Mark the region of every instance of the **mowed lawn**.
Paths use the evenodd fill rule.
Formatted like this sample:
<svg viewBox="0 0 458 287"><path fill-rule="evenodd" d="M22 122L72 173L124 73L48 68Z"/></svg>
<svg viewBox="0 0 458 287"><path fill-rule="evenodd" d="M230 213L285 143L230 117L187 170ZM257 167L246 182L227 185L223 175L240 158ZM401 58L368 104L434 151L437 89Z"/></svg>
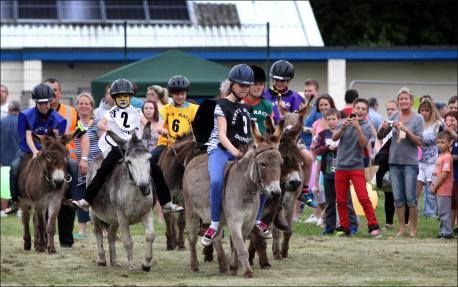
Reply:
<svg viewBox="0 0 458 287"><path fill-rule="evenodd" d="M64 249L57 247L57 255L39 254L34 251L23 251L22 226L16 215L1 219L1 286L20 285L32 286L41 285L72 285L145 286L155 285L196 286L294 286L314 285L334 286L338 285L375 286L409 285L414 286L457 286L457 240L440 240L436 238L439 222L435 219L420 218L418 238L412 239L407 237L394 240L395 230L384 232L382 239L372 239L368 237L365 219L361 217L360 230L355 238L340 238L333 236L319 236L321 229L315 226L298 222L294 224L295 235L293 235L288 258L280 261L273 260L269 250L272 268L268 270L260 270L256 257L254 269L254 279L244 279L240 270L238 276L218 273L217 262L205 263L200 255L200 273L189 272L189 251L166 251L165 245L164 226L155 220L156 239L153 246L154 263L152 270L147 273L140 271L144 245L143 228L140 224L130 227L134 237L134 257L137 270L128 272L126 254L121 241L117 243L118 262L122 265L115 267L97 267L95 263L96 257L96 247L91 225L88 239L76 241L72 249ZM384 222L383 201L383 193L379 191L379 203L376 213L382 226ZM301 218L306 219L312 210L306 208ZM225 245L226 253L230 252L226 235ZM199 255L202 249L199 243L198 249Z"/></svg>

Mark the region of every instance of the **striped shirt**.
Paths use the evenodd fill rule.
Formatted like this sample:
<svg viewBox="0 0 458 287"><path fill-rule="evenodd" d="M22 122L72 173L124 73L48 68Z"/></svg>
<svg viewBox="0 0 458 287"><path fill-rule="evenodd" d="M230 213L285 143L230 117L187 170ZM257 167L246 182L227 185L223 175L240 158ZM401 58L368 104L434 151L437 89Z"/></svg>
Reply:
<svg viewBox="0 0 458 287"><path fill-rule="evenodd" d="M89 141L89 146L88 163L92 163L95 159L101 152L98 146L98 142L99 138L98 139L97 132L100 130L97 126L97 122L94 122L88 129L86 133L88 135ZM77 161L80 162L81 158L81 147L80 142L81 138L75 138L76 153ZM86 183L86 176L81 176L83 175L79 174L77 184L77 186L81 185Z"/></svg>

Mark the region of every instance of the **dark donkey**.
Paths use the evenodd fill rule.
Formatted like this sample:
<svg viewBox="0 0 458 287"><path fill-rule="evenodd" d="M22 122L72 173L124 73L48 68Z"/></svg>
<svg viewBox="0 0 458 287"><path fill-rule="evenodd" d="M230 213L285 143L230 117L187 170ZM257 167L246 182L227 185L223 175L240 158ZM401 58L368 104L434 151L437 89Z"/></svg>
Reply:
<svg viewBox="0 0 458 287"><path fill-rule="evenodd" d="M179 137L174 144L166 148L161 155L158 162L159 165L163 171L165 180L169 188L173 201L179 204L183 203L182 186L183 176L186 164L194 157L196 143L192 134L186 134L186 135ZM177 219L175 214L167 213L163 215L166 226L166 242L167 250L174 250L178 245L178 249L185 249L184 240L185 218L184 212L180 212Z"/></svg>
<svg viewBox="0 0 458 287"><path fill-rule="evenodd" d="M242 158L226 166L225 185L223 192L221 226L228 225L233 245L230 267L233 274L237 273L239 260L243 267L245 277L253 277L253 272L248 261L248 252L245 244L245 240L251 231L255 223L255 219L259 205L259 192L265 191L268 196L280 194L280 170L282 159L278 149L278 145L284 124L282 120L274 135L266 138L260 135L254 122L250 123L254 142ZM191 257L191 271L195 272L199 270L196 249L199 221L210 222L208 158L207 153L194 158L186 167L183 182L183 191L185 199L185 208ZM226 258L222 244L221 231L224 228L220 228L213 242L217 252L220 273L227 272Z"/></svg>
<svg viewBox="0 0 458 287"><path fill-rule="evenodd" d="M283 242L281 242L281 231L277 228L273 226L273 238L272 249L275 260L288 257L289 240L292 235L292 221L296 199L301 190L302 184L302 164L300 152L297 143L297 139L302 129L304 109L299 113L289 113L285 115L285 128L280 141L279 149L283 159L281 171L281 181L282 195L280 199L269 199L266 204L263 215L263 222L270 224L278 211L280 203L291 230L283 231ZM253 265L253 260L257 251L259 258L259 263L262 269L267 269L271 267L268 260L267 252L267 242L254 231L250 235L249 258L250 264Z"/></svg>
<svg viewBox="0 0 458 287"><path fill-rule="evenodd" d="M67 151L65 146L71 139L73 135L57 136L53 130L49 130L46 136L36 136L42 145L42 149L39 153L36 158L29 157L24 160L19 172L18 183L18 188L20 196L20 200L19 205L22 211L22 220L24 231L23 239L24 241L24 250L31 250L31 237L29 224L30 218L30 212L33 207L35 212L34 217L34 246L36 251L44 253L46 246L49 254L56 252L54 241L54 237L56 229L56 219L59 213L62 201L69 182L71 181L71 177L67 172ZM47 223L45 216L48 210L48 218Z"/></svg>
<svg viewBox="0 0 458 287"><path fill-rule="evenodd" d="M103 246L103 229L108 225L108 237L110 260L112 266L117 265L116 252L115 246L117 229L121 228L124 246L127 252L128 266L129 270L134 270L133 257L133 241L130 232L129 226L137 223L141 221L145 229L145 252L142 270L148 272L151 268L151 263L153 255L152 251L152 247L155 235L154 233L152 212L153 202L152 190L153 186L150 174L150 162L151 154L141 140L139 140L134 132L129 142L122 140L110 131L106 133L125 151L123 161L115 166L112 172L107 178L101 190L99 191L90 208L91 216L94 226L94 233L96 238L98 255L97 258L97 265L102 266L106 266L106 261L105 252ZM97 169L103 161L99 157L91 167L86 181L89 183L95 175ZM144 128L149 130L149 124Z"/></svg>

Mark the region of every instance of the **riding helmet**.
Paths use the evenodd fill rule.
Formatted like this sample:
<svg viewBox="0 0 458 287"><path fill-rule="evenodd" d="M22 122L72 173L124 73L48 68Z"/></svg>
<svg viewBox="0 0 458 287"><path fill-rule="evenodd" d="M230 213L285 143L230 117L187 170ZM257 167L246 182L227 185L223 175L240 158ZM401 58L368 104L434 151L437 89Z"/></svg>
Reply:
<svg viewBox="0 0 458 287"><path fill-rule="evenodd" d="M43 83L41 83L33 88L32 93L32 98L35 102L39 103L44 102L48 102L52 101L55 97L55 95L53 89L47 85Z"/></svg>
<svg viewBox="0 0 458 287"><path fill-rule="evenodd" d="M125 79L117 79L111 84L110 89L110 94L113 98L114 97L118 94L128 94L133 96L135 94L134 87L134 86L129 80Z"/></svg>
<svg viewBox="0 0 458 287"><path fill-rule="evenodd" d="M252 65L250 66L254 73L254 82L257 83L262 83L266 82L266 75L264 69L259 66L255 65Z"/></svg>
<svg viewBox="0 0 458 287"><path fill-rule="evenodd" d="M274 62L270 70L270 77L274 79L283 80L290 80L294 78L294 70L293 66L289 61L283 60L279 60L275 62Z"/></svg>
<svg viewBox="0 0 458 287"><path fill-rule="evenodd" d="M246 64L239 64L234 66L233 66L229 72L229 80L240 84L247 85L253 85L254 83L254 74L252 69Z"/></svg>
<svg viewBox="0 0 458 287"><path fill-rule="evenodd" d="M184 91L188 92L190 88L190 84L189 80L185 77L181 75L175 75L169 79L167 86L169 93L183 92Z"/></svg>

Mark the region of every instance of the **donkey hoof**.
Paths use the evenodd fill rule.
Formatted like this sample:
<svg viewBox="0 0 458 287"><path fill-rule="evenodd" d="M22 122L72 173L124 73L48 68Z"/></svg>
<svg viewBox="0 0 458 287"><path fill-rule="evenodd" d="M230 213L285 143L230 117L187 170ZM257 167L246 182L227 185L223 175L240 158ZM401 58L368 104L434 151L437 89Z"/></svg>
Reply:
<svg viewBox="0 0 458 287"><path fill-rule="evenodd" d="M185 251L186 250L185 246L178 246L178 250L181 251Z"/></svg>
<svg viewBox="0 0 458 287"><path fill-rule="evenodd" d="M214 258L213 255L208 255L210 256L205 255L204 260L204 262L212 262Z"/></svg>
<svg viewBox="0 0 458 287"><path fill-rule="evenodd" d="M199 268L197 267L191 267L190 270L191 268L191 272L196 273L194 272L199 272Z"/></svg>
<svg viewBox="0 0 458 287"><path fill-rule="evenodd" d="M106 262L97 262L97 266L103 266L103 267L107 266Z"/></svg>
<svg viewBox="0 0 458 287"><path fill-rule="evenodd" d="M261 265L261 269L265 269L266 270L271 269L271 265L268 263Z"/></svg>
<svg viewBox="0 0 458 287"><path fill-rule="evenodd" d="M35 250L36 248L36 252L41 252L39 253L45 252L45 248L43 247L36 247Z"/></svg>
<svg viewBox="0 0 458 287"><path fill-rule="evenodd" d="M275 254L274 257L275 260L281 260L282 258L280 254Z"/></svg>
<svg viewBox="0 0 458 287"><path fill-rule="evenodd" d="M220 266L219 268L219 272L222 274L226 274L228 271L228 270L227 266Z"/></svg>
<svg viewBox="0 0 458 287"><path fill-rule="evenodd" d="M288 254L289 253L286 252L282 253L282 258L288 258Z"/></svg>
<svg viewBox="0 0 458 287"><path fill-rule="evenodd" d="M24 250L28 251L31 250L31 243L29 242L25 242L24 245Z"/></svg>
<svg viewBox="0 0 458 287"><path fill-rule="evenodd" d="M57 253L55 248L54 247L52 248L48 248L48 254L56 254Z"/></svg>
<svg viewBox="0 0 458 287"><path fill-rule="evenodd" d="M244 274L244 278L253 278L253 272L251 271L246 271Z"/></svg>
<svg viewBox="0 0 458 287"><path fill-rule="evenodd" d="M146 266L142 264L142 271L149 272L151 270L151 266Z"/></svg>
<svg viewBox="0 0 458 287"><path fill-rule="evenodd" d="M237 274L238 268L233 266L229 266L230 271L231 275L236 276Z"/></svg>

